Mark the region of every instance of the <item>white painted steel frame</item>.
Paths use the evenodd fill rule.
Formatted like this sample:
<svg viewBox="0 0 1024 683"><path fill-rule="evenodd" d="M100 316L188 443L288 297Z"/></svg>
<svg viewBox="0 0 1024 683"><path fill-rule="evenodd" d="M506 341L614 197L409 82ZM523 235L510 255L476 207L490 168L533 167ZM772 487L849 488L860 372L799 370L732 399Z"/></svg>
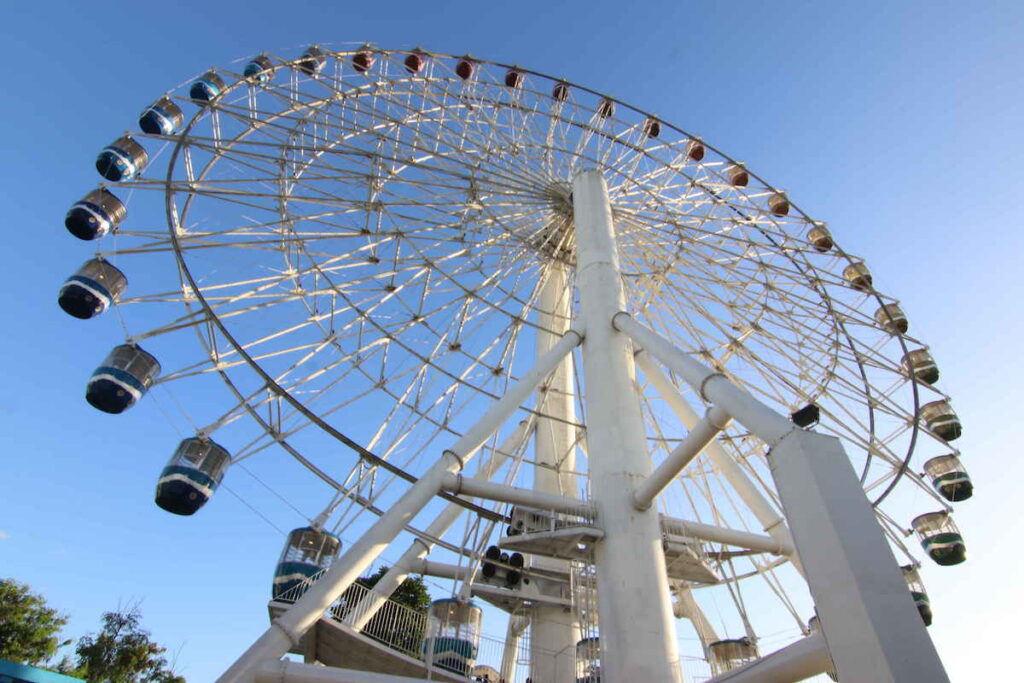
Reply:
<svg viewBox="0 0 1024 683"><path fill-rule="evenodd" d="M476 424L472 427L386 512L344 553L337 559L317 582L285 612L273 620L271 627L217 680L223 683L250 682L255 671L268 659L276 659L284 655L374 560L412 518L440 491L445 476L460 471L488 437L497 430L572 349L580 343L584 335L572 327L508 392L492 405Z"/></svg>
<svg viewBox="0 0 1024 683"><path fill-rule="evenodd" d="M800 429L715 372L707 368L652 331L621 312L613 317L615 327L679 374L708 402L719 405L771 447L768 457L775 485L783 504L832 658L841 679L849 683L940 682L949 680L907 588L903 575L839 439Z"/></svg>
<svg viewBox="0 0 1024 683"><path fill-rule="evenodd" d="M598 170L583 170L573 180L573 193L577 254L577 284L580 300L580 318L588 331L582 348L591 497L598 511L605 538L594 548L600 625L602 676L607 681L681 681L681 671L658 516L654 510L638 510L633 506L632 491L652 471L639 399L635 389L632 351L628 338L614 329L611 318L623 308L623 298L613 221L604 178Z"/></svg>

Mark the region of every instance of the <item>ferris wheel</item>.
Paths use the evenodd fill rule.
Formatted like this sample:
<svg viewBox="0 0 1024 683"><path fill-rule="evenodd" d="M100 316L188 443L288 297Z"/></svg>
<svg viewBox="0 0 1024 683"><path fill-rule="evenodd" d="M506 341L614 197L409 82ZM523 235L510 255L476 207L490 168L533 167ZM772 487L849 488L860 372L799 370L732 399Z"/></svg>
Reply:
<svg viewBox="0 0 1024 683"><path fill-rule="evenodd" d="M86 399L101 412L121 413L158 388L188 407L190 430L158 476L156 503L176 515L194 515L243 461L272 463L280 477L301 482L307 524L290 533L275 572L271 596L280 603L316 604L291 625L303 629L319 618L384 547L394 544L400 559L347 616L358 632L406 576L420 572L451 580L452 597L435 603L423 648L449 673L467 675L478 658L453 646L481 628L471 597L509 612L508 641L529 629L529 668L502 661L501 675L551 682L610 679L641 659L664 660L649 671L679 673L674 619L688 621L712 676L766 662L783 630L805 651L801 672L826 672L834 666L807 609L815 604L830 644L844 629L824 609L808 542L794 527L793 501L772 458L790 432L831 437L849 463L890 555L895 553L922 617L932 616L918 570L922 553L941 565L964 561L966 549L949 504L970 497L973 488L953 443L962 432L931 355L895 298L878 290L866 262L840 248L842 233L805 214L786 193L692 133L601 93L517 66L416 50L390 51L368 45L339 51L313 45L297 56L262 55L207 72L156 99L139 117L138 128L102 149L95 165L105 182L72 205L65 222L70 233L99 247L59 290L60 307L85 320L115 309L125 333L89 379ZM656 647L622 659L629 629ZM651 589L617 594L601 585L613 578ZM329 588L320 578L332 563L349 577ZM624 616L633 601L650 615L648 628ZM622 361L622 373L605 372L599 349ZM607 312L609 328L600 333L592 323ZM610 451L633 438L630 455Z"/></svg>

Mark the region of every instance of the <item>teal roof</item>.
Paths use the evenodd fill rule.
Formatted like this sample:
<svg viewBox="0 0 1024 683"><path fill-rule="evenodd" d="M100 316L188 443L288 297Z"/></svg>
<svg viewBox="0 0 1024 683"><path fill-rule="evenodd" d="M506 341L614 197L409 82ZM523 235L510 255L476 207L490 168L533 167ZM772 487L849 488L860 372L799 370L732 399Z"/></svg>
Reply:
<svg viewBox="0 0 1024 683"><path fill-rule="evenodd" d="M63 683L80 682L84 680L62 674L8 661L0 658L0 681L18 683Z"/></svg>

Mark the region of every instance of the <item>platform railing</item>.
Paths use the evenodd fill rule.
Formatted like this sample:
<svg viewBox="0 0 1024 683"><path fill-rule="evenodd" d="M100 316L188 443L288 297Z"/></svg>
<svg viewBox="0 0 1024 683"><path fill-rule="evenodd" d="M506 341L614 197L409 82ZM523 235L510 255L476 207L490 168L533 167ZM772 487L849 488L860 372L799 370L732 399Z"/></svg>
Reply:
<svg viewBox="0 0 1024 683"><path fill-rule="evenodd" d="M422 644L426 630L427 614L388 599L358 633L401 653L423 661L431 668L432 664L424 655ZM350 627L364 615L357 611L360 604L368 604L364 599L372 589L355 583L328 610L327 615L333 620ZM499 671L504 654L505 639L483 635L480 641L474 666L486 666ZM682 667L686 681L696 683L710 679L710 670L706 661L699 658L683 656ZM528 675L528 667L522 664L528 662L530 649L528 634L520 640L514 660L520 663L512 679L505 683L523 683ZM322 571L281 594L274 599L283 602L294 602L322 575ZM449 675L455 672L437 667L439 672Z"/></svg>

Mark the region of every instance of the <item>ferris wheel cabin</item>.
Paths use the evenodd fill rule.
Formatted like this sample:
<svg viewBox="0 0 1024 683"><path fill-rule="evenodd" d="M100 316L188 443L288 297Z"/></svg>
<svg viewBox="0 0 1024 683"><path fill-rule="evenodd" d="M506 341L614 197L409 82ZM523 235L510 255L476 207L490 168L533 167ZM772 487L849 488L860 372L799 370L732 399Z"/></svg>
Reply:
<svg viewBox="0 0 1024 683"><path fill-rule="evenodd" d="M958 439L962 433L962 427L958 417L946 400L938 400L923 405L920 409L920 416L930 431L947 442Z"/></svg>
<svg viewBox="0 0 1024 683"><path fill-rule="evenodd" d="M824 253L829 251L835 246L831 234L824 222L816 222L813 226L807 233L807 239L818 252Z"/></svg>
<svg viewBox="0 0 1024 683"><path fill-rule="evenodd" d="M182 441L161 473L156 486L155 502L161 508L174 514L186 516L194 514L210 499L222 480L230 461L230 455L227 450L209 439L190 437Z"/></svg>
<svg viewBox="0 0 1024 683"><path fill-rule="evenodd" d="M944 511L922 514L915 518L911 524L927 554L939 565L946 566L962 563L966 558L966 547L962 537L950 514Z"/></svg>
<svg viewBox="0 0 1024 683"><path fill-rule="evenodd" d="M352 65L355 71L359 73L366 73L371 70L375 62L375 56L369 46L364 46L364 48L352 56Z"/></svg>
<svg viewBox="0 0 1024 683"><path fill-rule="evenodd" d="M874 317L879 326L892 335L902 334L906 334L909 328L909 323L906 316L898 304L893 303L881 306L876 312Z"/></svg>
<svg viewBox="0 0 1024 683"><path fill-rule="evenodd" d="M940 375L939 370L934 360L927 349L918 349L907 352L902 360L902 367L905 373L915 379L926 384L931 385L938 381Z"/></svg>
<svg viewBox="0 0 1024 683"><path fill-rule="evenodd" d="M478 653L481 635L482 609L472 602L462 601L452 598L446 598L433 601L428 611L426 634L422 648L425 660L434 667L465 676L472 670Z"/></svg>
<svg viewBox="0 0 1024 683"><path fill-rule="evenodd" d="M104 236L116 228L123 220L127 213L125 205L114 195L103 187L92 191L70 208L65 217L65 226L70 233L81 240L94 240Z"/></svg>
<svg viewBox="0 0 1024 683"><path fill-rule="evenodd" d="M142 111L139 118L139 128L146 133L156 135L171 135L181 124L183 120L183 111L169 97L163 97Z"/></svg>
<svg viewBox="0 0 1024 683"><path fill-rule="evenodd" d="M225 90L225 81L213 70L207 72L192 84L189 91L189 97L198 104L202 106L216 99Z"/></svg>
<svg viewBox="0 0 1024 683"><path fill-rule="evenodd" d="M313 76L321 71L327 59L322 51L318 46L314 45L306 49L302 54L296 64L296 67L303 73L309 76Z"/></svg>
<svg viewBox="0 0 1024 683"><path fill-rule="evenodd" d="M871 289L873 281L872 275L866 265L862 262L857 262L849 265L844 268L843 275L844 279L855 289L859 291L866 292Z"/></svg>
<svg viewBox="0 0 1024 683"><path fill-rule="evenodd" d="M912 597L925 625L928 626L932 625L933 615L930 606L930 601L920 576L915 565L906 565L901 567L904 578L906 581Z"/></svg>
<svg viewBox="0 0 1024 683"><path fill-rule="evenodd" d="M244 77L252 82L260 84L265 84L269 82L272 76L273 64L269 57L261 54L253 58L245 67L243 73Z"/></svg>
<svg viewBox="0 0 1024 683"><path fill-rule="evenodd" d="M136 345L124 344L114 348L99 367L93 373L87 385L86 400L100 411L113 414L119 414L134 405L148 390L160 372L160 364L153 356Z"/></svg>
<svg viewBox="0 0 1024 683"><path fill-rule="evenodd" d="M924 463L925 474L930 478L935 489L948 501L957 502L969 499L973 494L973 484L966 470L956 455L951 454L936 457L929 460Z"/></svg>
<svg viewBox="0 0 1024 683"><path fill-rule="evenodd" d="M330 532L313 527L301 527L290 532L275 571L272 587L272 597L279 600L296 601L305 591L304 582L328 567L339 553L342 544L339 538Z"/></svg>
<svg viewBox="0 0 1024 683"><path fill-rule="evenodd" d="M111 304L127 287L127 278L120 270L101 258L94 258L86 262L65 281L58 294L58 305L68 314L79 319L88 319L99 316L106 311Z"/></svg>
<svg viewBox="0 0 1024 683"><path fill-rule="evenodd" d="M719 640L708 645L708 656L713 675L718 675L731 671L759 658L757 647L750 638L733 639Z"/></svg>
<svg viewBox="0 0 1024 683"><path fill-rule="evenodd" d="M135 178L144 168L148 162L148 156L144 148L137 142L129 136L123 136L104 148L97 157L96 168L100 175L107 180L114 182L119 182Z"/></svg>

